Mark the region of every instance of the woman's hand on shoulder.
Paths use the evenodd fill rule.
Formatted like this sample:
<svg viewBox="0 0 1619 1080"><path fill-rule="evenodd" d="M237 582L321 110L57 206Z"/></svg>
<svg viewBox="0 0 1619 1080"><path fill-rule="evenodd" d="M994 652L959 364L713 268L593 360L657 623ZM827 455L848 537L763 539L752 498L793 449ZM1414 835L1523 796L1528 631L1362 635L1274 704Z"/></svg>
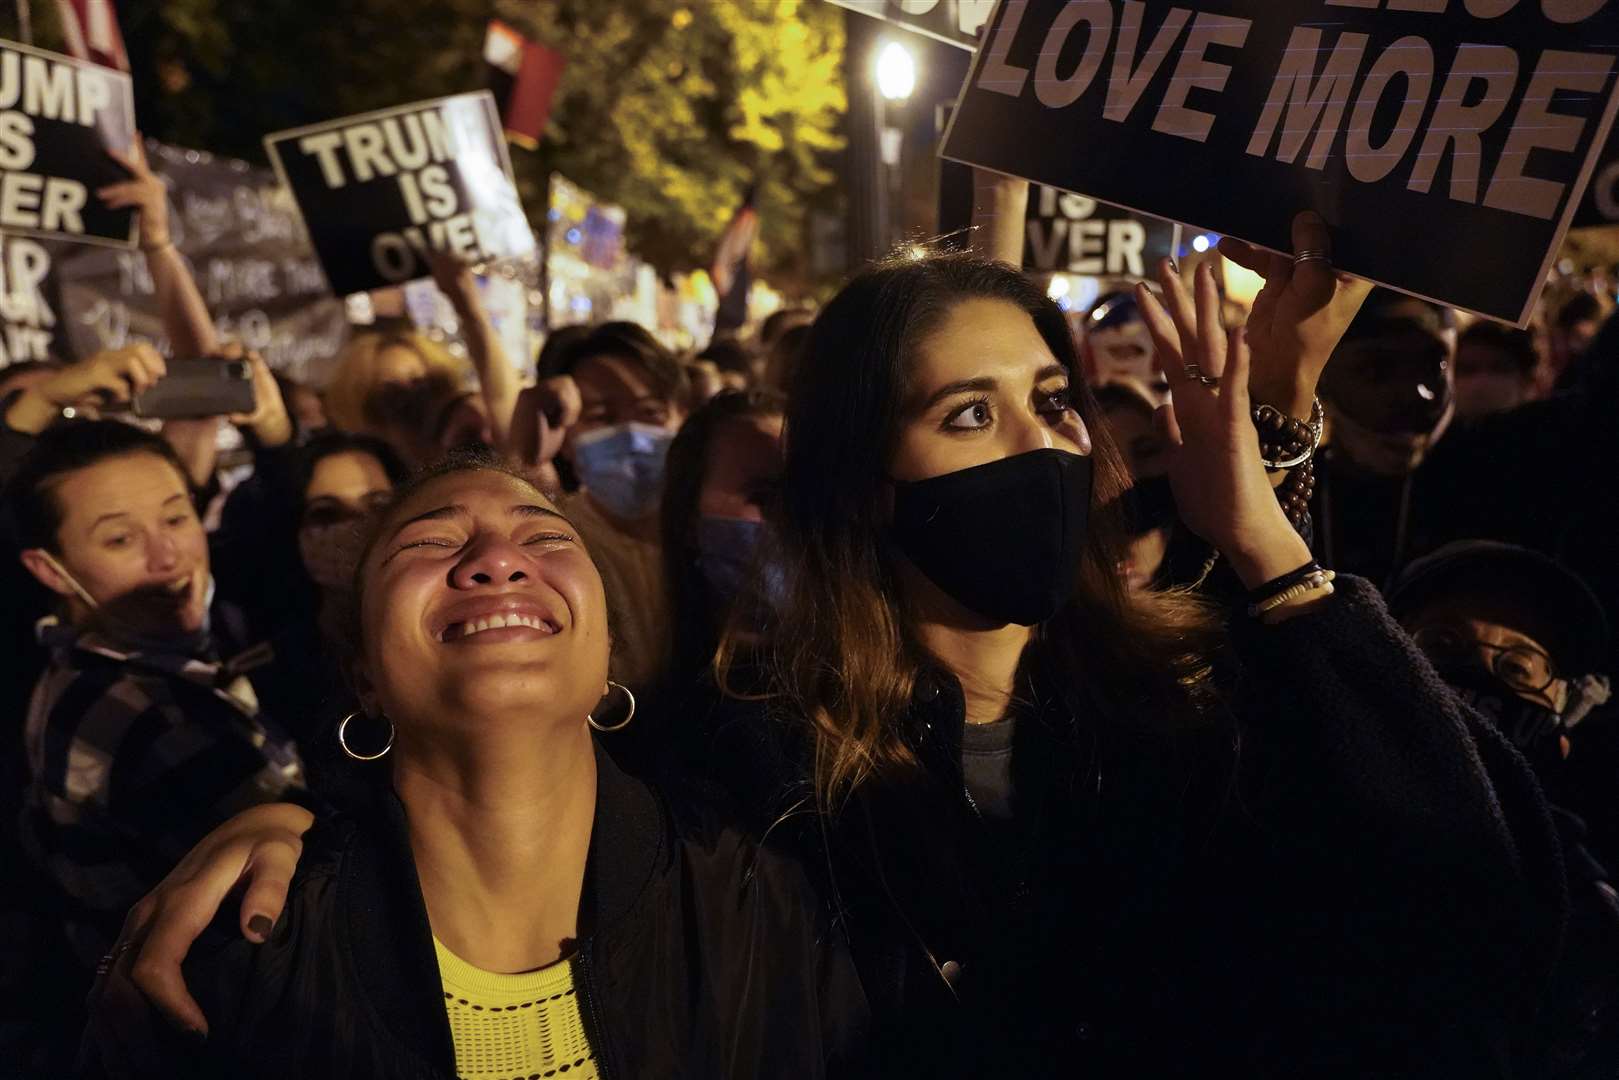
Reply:
<svg viewBox="0 0 1619 1080"><path fill-rule="evenodd" d="M176 1028L206 1036L209 1023L184 983L181 966L190 949L237 887L246 885L239 910L239 925L244 938L262 944L280 917L302 849L302 836L315 821L309 810L288 802L257 806L236 815L205 836L155 888L132 908L91 999L91 1037L96 1041L128 1042L106 1026L118 1024L127 1007L109 998L132 987Z"/></svg>

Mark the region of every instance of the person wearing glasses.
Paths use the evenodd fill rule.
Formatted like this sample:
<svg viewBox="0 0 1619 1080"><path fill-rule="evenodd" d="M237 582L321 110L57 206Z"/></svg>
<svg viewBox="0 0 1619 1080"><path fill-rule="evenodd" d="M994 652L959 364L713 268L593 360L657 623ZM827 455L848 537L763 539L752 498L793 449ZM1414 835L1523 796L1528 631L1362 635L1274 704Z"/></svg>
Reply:
<svg viewBox="0 0 1619 1080"><path fill-rule="evenodd" d="M1609 657L1609 629L1601 604L1585 582L1551 558L1529 549L1491 541L1469 540L1452 543L1409 565L1390 591L1388 606L1453 690L1498 726L1528 759L1547 795L1564 849L1571 919L1522 1074L1555 1077L1611 1076L1619 1061L1619 901L1612 852L1587 834L1586 819L1606 815L1612 795L1612 767L1597 769L1608 781L1593 790L1568 764L1581 762L1584 732L1611 723L1613 718L1590 715L1608 699L1609 681L1600 672Z"/></svg>

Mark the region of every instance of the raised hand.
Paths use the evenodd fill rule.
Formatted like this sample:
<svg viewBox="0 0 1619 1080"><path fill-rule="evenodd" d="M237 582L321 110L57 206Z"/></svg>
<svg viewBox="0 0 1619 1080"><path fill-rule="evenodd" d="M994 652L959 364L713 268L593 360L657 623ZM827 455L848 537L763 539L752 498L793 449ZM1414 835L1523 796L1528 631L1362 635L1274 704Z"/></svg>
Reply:
<svg viewBox="0 0 1619 1080"><path fill-rule="evenodd" d="M233 424L252 431L260 446L270 448L281 446L291 441L293 434L293 425L279 388L266 362L259 354L250 350L242 350L236 346L237 354L248 362L252 372L256 407L252 413L234 415L228 418Z"/></svg>
<svg viewBox="0 0 1619 1080"><path fill-rule="evenodd" d="M1250 396L1251 350L1243 328L1228 332L1222 328L1220 296L1209 266L1198 267L1192 298L1167 259L1158 272L1165 296L1162 303L1141 283L1135 293L1155 345L1155 356L1171 388L1172 401L1158 409L1157 419L1168 441L1169 476L1178 510L1187 527L1221 551L1245 585L1251 589L1298 568L1310 560L1310 551L1284 515L1260 458Z"/></svg>
<svg viewBox="0 0 1619 1080"><path fill-rule="evenodd" d="M170 242L167 190L163 182L149 167L139 133L135 137L127 154L108 149L107 155L132 174L131 179L99 188L95 194L110 208L134 207L138 213L139 243L143 249L151 250L167 246Z"/></svg>
<svg viewBox="0 0 1619 1080"><path fill-rule="evenodd" d="M85 360L67 367L26 390L14 400L6 412L5 423L15 431L36 435L61 417L63 408L74 407L93 411L110 406L126 404L137 394L151 387L166 373L165 360L155 349L143 342L101 352Z"/></svg>
<svg viewBox="0 0 1619 1080"><path fill-rule="evenodd" d="M1251 395L1256 402L1271 405L1300 419L1308 419L1317 383L1330 356L1372 288L1370 283L1334 272L1331 260L1331 235L1324 220L1311 210L1297 215L1292 222L1293 256L1272 253L1228 237L1219 242L1220 254L1266 279L1265 285L1255 299L1247 322L1247 336L1252 355Z"/></svg>

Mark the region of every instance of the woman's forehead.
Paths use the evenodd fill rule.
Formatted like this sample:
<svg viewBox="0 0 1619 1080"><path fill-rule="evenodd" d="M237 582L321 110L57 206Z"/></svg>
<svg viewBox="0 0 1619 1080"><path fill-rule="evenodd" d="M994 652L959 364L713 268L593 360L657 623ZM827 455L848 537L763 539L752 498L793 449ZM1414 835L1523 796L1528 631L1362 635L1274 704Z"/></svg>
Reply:
<svg viewBox="0 0 1619 1080"><path fill-rule="evenodd" d="M469 469L449 473L427 481L398 503L390 515L390 523L447 505L497 504L504 508L513 504L535 505L554 511L558 509L555 503L532 483L498 469Z"/></svg>
<svg viewBox="0 0 1619 1080"><path fill-rule="evenodd" d="M1028 313L1007 301L976 298L959 302L919 344L913 378L919 383L942 383L983 376L1033 379L1057 360Z"/></svg>

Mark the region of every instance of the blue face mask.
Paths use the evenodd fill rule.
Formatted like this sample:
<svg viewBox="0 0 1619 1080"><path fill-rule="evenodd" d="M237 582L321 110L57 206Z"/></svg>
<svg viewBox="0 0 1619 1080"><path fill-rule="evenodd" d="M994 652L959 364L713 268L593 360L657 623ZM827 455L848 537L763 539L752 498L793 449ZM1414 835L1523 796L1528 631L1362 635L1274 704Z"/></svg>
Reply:
<svg viewBox="0 0 1619 1080"><path fill-rule="evenodd" d="M785 593L785 572L776 560L760 555L764 534L763 523L758 521L703 516L697 524L697 566L709 588L711 600L721 612L744 598L753 605L758 621L762 621L771 611L779 609Z"/></svg>
<svg viewBox="0 0 1619 1080"><path fill-rule="evenodd" d="M598 429L579 436L573 445L573 466L585 489L612 516L623 521L639 521L657 510L663 483L666 455L673 436L667 429L647 424L631 422Z"/></svg>

